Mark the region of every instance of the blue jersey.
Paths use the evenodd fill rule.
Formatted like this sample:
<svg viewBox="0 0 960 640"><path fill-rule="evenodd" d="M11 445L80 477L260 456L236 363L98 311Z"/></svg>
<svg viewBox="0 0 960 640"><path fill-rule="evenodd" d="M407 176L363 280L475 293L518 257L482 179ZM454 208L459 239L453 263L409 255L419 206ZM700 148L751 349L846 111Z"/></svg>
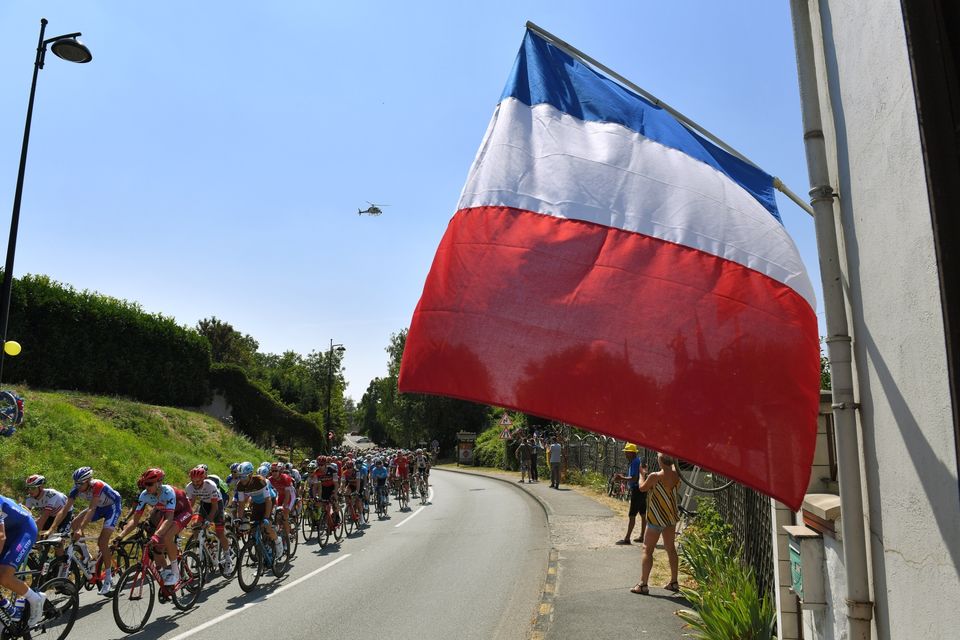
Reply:
<svg viewBox="0 0 960 640"><path fill-rule="evenodd" d="M10 499L4 496L0 495L0 524L12 529L18 529L23 525L34 522L33 517L29 510Z"/></svg>
<svg viewBox="0 0 960 640"><path fill-rule="evenodd" d="M370 471L370 475L375 479L380 480L385 480L389 477L389 472L387 468L383 466L375 467Z"/></svg>
<svg viewBox="0 0 960 640"><path fill-rule="evenodd" d="M368 469L364 463L358 463L355 468L357 475L361 480L365 480L368 474Z"/></svg>

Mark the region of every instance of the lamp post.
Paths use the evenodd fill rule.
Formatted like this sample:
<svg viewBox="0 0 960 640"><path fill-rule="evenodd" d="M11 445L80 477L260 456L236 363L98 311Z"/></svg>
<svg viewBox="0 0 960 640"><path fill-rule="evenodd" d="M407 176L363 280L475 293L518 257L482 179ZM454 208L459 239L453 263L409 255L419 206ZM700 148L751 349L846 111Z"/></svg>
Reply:
<svg viewBox="0 0 960 640"><path fill-rule="evenodd" d="M75 39L82 34L79 32L62 35L44 40L45 29L48 21L43 17L41 25L25 124L11 223L10 232L2 285L0 289L0 341L5 344L7 334L15 252L23 187L26 162L31 126L36 87L39 70L43 68L47 45L51 45L52 52L59 58L76 63L85 63L92 60L92 55L87 47ZM4 350L0 349L0 378L2 378Z"/></svg>
<svg viewBox="0 0 960 640"><path fill-rule="evenodd" d="M328 376L327 393L325 413L325 426L326 450L329 452L331 448L328 435L331 431L331 404L333 377L333 353L335 348L339 356L346 350L343 344L334 344L331 338L330 343L330 347L328 355Z"/></svg>

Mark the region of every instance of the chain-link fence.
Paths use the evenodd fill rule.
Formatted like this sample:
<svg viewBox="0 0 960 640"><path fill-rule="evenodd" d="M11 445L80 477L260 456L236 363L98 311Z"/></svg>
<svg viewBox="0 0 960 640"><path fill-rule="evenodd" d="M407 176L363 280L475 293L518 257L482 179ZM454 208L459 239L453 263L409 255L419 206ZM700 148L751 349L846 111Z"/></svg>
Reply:
<svg viewBox="0 0 960 640"><path fill-rule="evenodd" d="M742 546L744 561L753 569L760 593L767 593L771 598L775 597L774 590L777 583L773 564L772 535L773 526L770 498L763 495L738 483L733 483L729 488L715 494L717 509L726 522L731 525L735 544Z"/></svg>

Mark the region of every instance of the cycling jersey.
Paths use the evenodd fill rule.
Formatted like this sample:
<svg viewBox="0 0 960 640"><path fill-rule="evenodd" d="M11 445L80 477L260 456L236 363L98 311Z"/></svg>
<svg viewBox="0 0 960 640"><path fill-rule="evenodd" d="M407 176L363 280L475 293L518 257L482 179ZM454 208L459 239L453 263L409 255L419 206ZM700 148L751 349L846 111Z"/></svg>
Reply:
<svg viewBox="0 0 960 640"><path fill-rule="evenodd" d="M206 479L213 481L217 487L223 501L227 501L229 492L229 486L222 480L218 476L213 474L209 474Z"/></svg>
<svg viewBox="0 0 960 640"><path fill-rule="evenodd" d="M0 495L0 525L4 526L5 541L0 552L0 564L10 566L16 569L22 564L37 538L37 528L31 513L26 509L7 497Z"/></svg>
<svg viewBox="0 0 960 640"><path fill-rule="evenodd" d="M284 473L281 473L277 476L275 476L270 479L271 486L277 491L277 498L280 505L291 508L295 499L296 493L292 477Z"/></svg>
<svg viewBox="0 0 960 640"><path fill-rule="evenodd" d="M389 475L389 471L385 467L381 466L375 466L370 472L371 477L376 480L379 485L383 485L386 481Z"/></svg>
<svg viewBox="0 0 960 640"><path fill-rule="evenodd" d="M44 516L50 515L54 515L62 509L67 500L67 496L58 491L48 488L44 488L37 498L27 495L25 503L28 508L44 511Z"/></svg>
<svg viewBox="0 0 960 640"><path fill-rule="evenodd" d="M264 504L268 498L272 498L274 493L268 481L260 475L254 475L245 480L242 479L236 484L238 501L242 501L249 497L254 504Z"/></svg>
<svg viewBox="0 0 960 640"><path fill-rule="evenodd" d="M218 502L222 500L222 496L218 486L212 479L208 478L204 480L199 488L195 486L193 481L186 485L185 493L190 502L199 497L201 504L208 504L214 502Z"/></svg>
<svg viewBox="0 0 960 640"><path fill-rule="evenodd" d="M403 478L407 477L409 475L409 471L408 460L403 456L398 456L395 464L397 473L397 475Z"/></svg>
<svg viewBox="0 0 960 640"><path fill-rule="evenodd" d="M69 498L74 500L78 498L88 501L91 507L97 509L114 505L120 505L121 501L120 495L111 487L102 481L94 479L89 482L87 490L81 492L75 485L68 495Z"/></svg>
<svg viewBox="0 0 960 640"><path fill-rule="evenodd" d="M156 495L151 494L144 490L140 494L135 512L141 514L147 505L152 506L154 511L179 513L185 511L193 512L186 494L183 490L175 488L170 485L160 485L160 490Z"/></svg>

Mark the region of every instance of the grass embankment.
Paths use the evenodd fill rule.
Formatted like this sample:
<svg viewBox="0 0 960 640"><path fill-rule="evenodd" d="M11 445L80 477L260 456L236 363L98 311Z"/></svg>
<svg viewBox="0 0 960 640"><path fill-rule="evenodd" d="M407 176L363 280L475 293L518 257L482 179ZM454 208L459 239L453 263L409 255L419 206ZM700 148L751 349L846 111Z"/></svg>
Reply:
<svg viewBox="0 0 960 640"><path fill-rule="evenodd" d="M255 463L272 458L267 451L258 448L217 420L204 414L173 408L142 404L129 400L70 392L39 391L17 387L15 391L25 399L25 420L12 437L0 439L0 493L21 501L25 494L23 480L31 473L40 473L47 477L48 486L66 493L72 486L72 471L78 467L86 465L93 467L95 475L118 490L127 505L137 494L136 479L147 467L158 466L165 470L169 482L182 488L188 480L189 469L200 463L208 464L211 472L225 477L231 462L249 460Z"/></svg>

